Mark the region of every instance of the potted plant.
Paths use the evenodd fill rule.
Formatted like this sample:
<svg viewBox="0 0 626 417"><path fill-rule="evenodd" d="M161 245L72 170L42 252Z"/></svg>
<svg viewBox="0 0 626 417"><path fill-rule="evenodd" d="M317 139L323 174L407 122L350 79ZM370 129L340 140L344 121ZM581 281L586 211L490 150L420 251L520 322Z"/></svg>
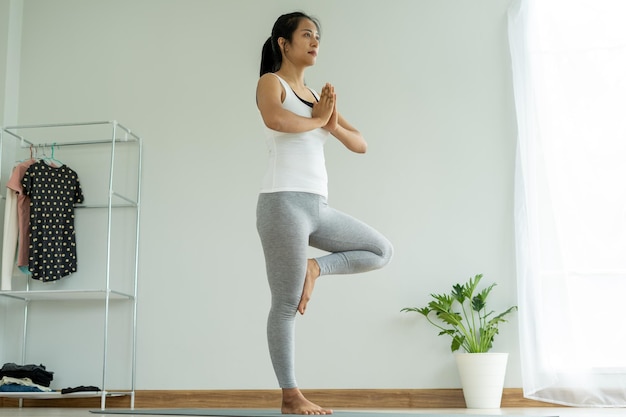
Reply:
<svg viewBox="0 0 626 417"><path fill-rule="evenodd" d="M434 326L440 329L439 335L447 335L452 338L451 351L456 352L461 349L466 353L457 353L455 357L461 379L465 401L468 408L500 408L506 365L508 353L490 353L495 336L499 333L499 324L506 322L505 316L518 308L513 306L499 314L487 310L487 299L496 284L492 284L478 292L477 288L483 276L479 273L464 284L454 284L450 294L431 294L432 300L423 308L412 307L402 308L402 312L415 312L423 315Z"/></svg>

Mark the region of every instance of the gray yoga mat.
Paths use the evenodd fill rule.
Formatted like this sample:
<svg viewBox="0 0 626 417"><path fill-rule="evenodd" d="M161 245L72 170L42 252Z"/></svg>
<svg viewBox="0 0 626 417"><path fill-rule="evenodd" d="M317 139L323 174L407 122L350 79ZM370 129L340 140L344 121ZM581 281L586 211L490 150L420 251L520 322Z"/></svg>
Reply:
<svg viewBox="0 0 626 417"><path fill-rule="evenodd" d="M197 416L226 417L283 417L292 415L281 414L279 410L265 409L230 409L184 408L182 409L118 409L90 410L93 414L130 415L140 416L147 415ZM435 414L427 413L385 412L364 412L342 411L335 411L331 416L340 417L375 417L379 416L388 417L467 417L469 414ZM493 417L493 414L471 414L472 417ZM508 415L507 413L506 417L525 417L520 415ZM537 417L559 417L555 415L545 416L534 416Z"/></svg>

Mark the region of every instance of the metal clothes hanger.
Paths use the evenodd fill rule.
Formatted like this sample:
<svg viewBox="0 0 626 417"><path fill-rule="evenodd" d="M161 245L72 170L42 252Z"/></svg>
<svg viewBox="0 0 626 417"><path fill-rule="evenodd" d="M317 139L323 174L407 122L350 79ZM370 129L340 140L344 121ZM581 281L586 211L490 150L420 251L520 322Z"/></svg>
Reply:
<svg viewBox="0 0 626 417"><path fill-rule="evenodd" d="M44 153L44 158L42 158L43 161L48 162L53 162L59 165L60 166L64 165L64 163L55 158L54 153L55 155L55 149L56 143L53 143L51 146L51 156L49 157L45 156L45 154Z"/></svg>
<svg viewBox="0 0 626 417"><path fill-rule="evenodd" d="M15 162L22 163L31 160L32 160L36 157L34 157L34 152L36 155L36 148L35 150L32 144L29 146L30 158L19 160Z"/></svg>

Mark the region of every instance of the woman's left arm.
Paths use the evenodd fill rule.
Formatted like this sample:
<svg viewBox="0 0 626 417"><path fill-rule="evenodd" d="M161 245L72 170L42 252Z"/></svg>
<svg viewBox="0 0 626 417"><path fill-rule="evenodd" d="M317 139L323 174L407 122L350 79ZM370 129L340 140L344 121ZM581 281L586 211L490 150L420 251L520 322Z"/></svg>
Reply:
<svg viewBox="0 0 626 417"><path fill-rule="evenodd" d="M337 105L336 94L333 86L327 83L328 88L325 93L333 96L334 106L333 112L327 124L323 128L327 130L347 148L356 153L365 153L367 150L367 144L362 135L356 128L349 123L343 117L337 110Z"/></svg>
<svg viewBox="0 0 626 417"><path fill-rule="evenodd" d="M365 153L367 149L367 143L360 132L343 118L335 108L334 112L325 128L347 148L356 153Z"/></svg>

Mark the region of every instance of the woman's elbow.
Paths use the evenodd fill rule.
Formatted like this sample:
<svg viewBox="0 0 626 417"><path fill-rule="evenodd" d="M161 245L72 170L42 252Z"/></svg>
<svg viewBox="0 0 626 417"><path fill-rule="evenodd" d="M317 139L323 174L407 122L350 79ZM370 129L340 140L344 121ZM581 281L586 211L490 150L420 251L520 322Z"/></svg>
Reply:
<svg viewBox="0 0 626 417"><path fill-rule="evenodd" d="M279 118L263 118L264 123L266 127L275 131L282 131L282 124Z"/></svg>
<svg viewBox="0 0 626 417"><path fill-rule="evenodd" d="M353 152L361 154L365 154L367 151L368 146L366 142L364 141L362 141L362 142L355 145L352 150L353 150Z"/></svg>

